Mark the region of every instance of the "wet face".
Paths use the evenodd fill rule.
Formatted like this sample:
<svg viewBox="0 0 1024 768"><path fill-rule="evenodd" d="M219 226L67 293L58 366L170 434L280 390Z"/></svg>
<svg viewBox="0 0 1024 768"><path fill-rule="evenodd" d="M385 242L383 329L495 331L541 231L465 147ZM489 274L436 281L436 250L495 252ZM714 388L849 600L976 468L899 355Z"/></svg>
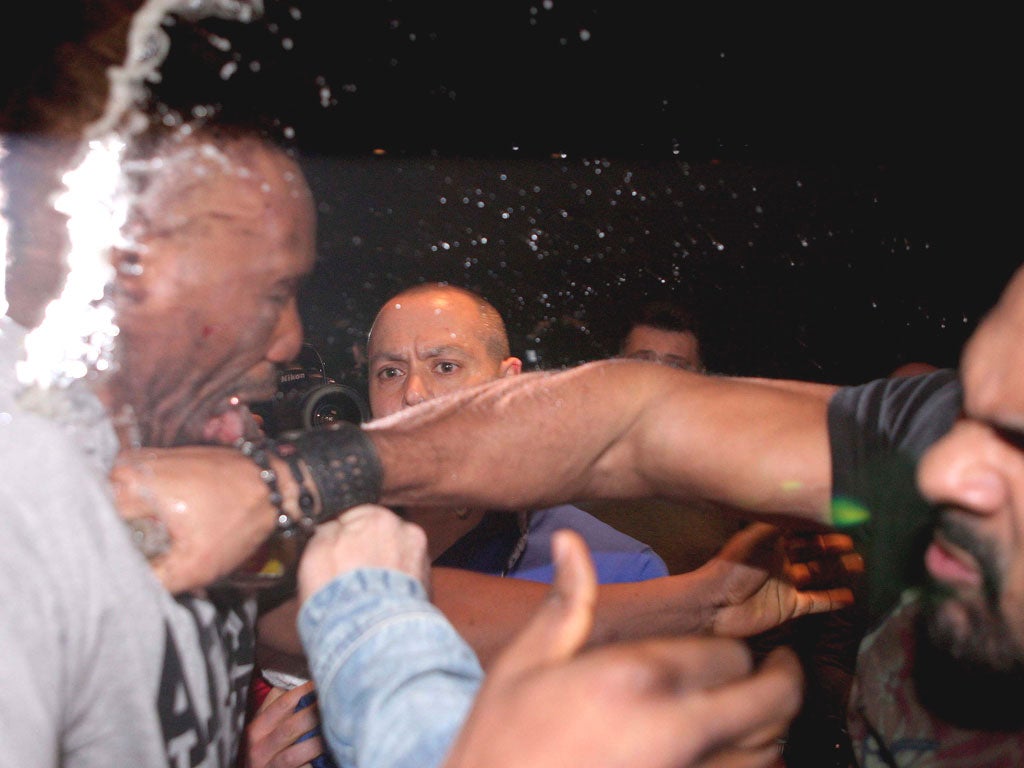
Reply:
<svg viewBox="0 0 1024 768"><path fill-rule="evenodd" d="M303 340L295 293L314 264L314 214L309 192L300 171L288 157L252 139L235 139L220 149L192 142L168 158L138 202L127 233L133 245L114 255L118 273L114 300L121 332L117 372L109 389L108 405L116 416L134 421L142 445L169 445L202 442L230 442L242 435L255 435L255 425L245 403L266 399L276 391L277 367L296 356Z"/></svg>
<svg viewBox="0 0 1024 768"><path fill-rule="evenodd" d="M704 370L700 354L699 342L694 333L687 331L669 331L646 325L636 325L626 337L620 356L635 359L647 360L691 371L699 372Z"/></svg>
<svg viewBox="0 0 1024 768"><path fill-rule="evenodd" d="M504 376L518 374L522 363L515 357L501 358L487 342L497 330L481 314L477 301L462 292L438 289L403 294L392 299L380 311L371 330L367 349L369 364L369 398L372 415L379 418L432 398Z"/></svg>
<svg viewBox="0 0 1024 768"><path fill-rule="evenodd" d="M928 615L929 639L949 656L979 673L991 673L1020 683L1024 678L1024 364L1024 270L1007 289L1001 301L980 326L965 349L960 368L965 393L963 415L954 428L925 455L918 469L918 484L925 497L939 506L940 515L935 537L926 554L925 564L938 587Z"/></svg>

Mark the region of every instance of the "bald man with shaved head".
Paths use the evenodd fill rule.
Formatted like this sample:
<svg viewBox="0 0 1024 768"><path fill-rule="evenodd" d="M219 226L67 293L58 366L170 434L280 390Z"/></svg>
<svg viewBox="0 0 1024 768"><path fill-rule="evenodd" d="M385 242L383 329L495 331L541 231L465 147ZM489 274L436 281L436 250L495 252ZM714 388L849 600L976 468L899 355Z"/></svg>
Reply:
<svg viewBox="0 0 1024 768"><path fill-rule="evenodd" d="M387 416L434 398L492 380L518 375L522 369L521 359L512 356L505 324L495 306L479 294L461 287L439 283L429 283L406 289L382 304L369 333L368 348L370 409L375 418ZM632 582L667 575L667 567L649 546L619 532L576 507L564 505L536 511L521 510L518 516L466 508L406 508L403 514L426 530L435 564L550 583L553 576L550 543L552 532L564 527L578 531L591 548L600 583Z"/></svg>

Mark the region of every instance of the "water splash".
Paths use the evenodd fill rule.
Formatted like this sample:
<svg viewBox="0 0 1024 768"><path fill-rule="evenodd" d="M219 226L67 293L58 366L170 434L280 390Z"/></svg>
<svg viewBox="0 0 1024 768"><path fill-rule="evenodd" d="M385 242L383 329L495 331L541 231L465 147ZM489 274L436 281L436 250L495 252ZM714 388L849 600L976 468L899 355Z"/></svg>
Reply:
<svg viewBox="0 0 1024 768"><path fill-rule="evenodd" d="M0 214L0 264L4 268L0 270L0 315L5 315L9 307L6 297L6 277L7 257L8 225L4 216ZM6 185L0 182L0 211L4 210L7 203L7 194ZM0 163L1 165L7 153L3 135L0 133Z"/></svg>
<svg viewBox="0 0 1024 768"><path fill-rule="evenodd" d="M67 216L71 248L67 258L68 276L61 295L47 306L43 322L25 338L26 359L18 364L18 377L22 383L47 388L55 384L62 385L83 377L92 369L101 371L109 368L114 339L118 332L111 305L103 300L105 290L112 276L112 268L108 257L109 249L116 242L126 217L127 208L123 195L119 195L120 159L125 144L112 135L106 141L92 140L81 164L63 176L64 191L55 201L56 209Z"/></svg>
<svg viewBox="0 0 1024 768"><path fill-rule="evenodd" d="M169 16L176 15L187 20L196 20L213 17L248 23L264 14L263 0L147 0L134 15L128 34L127 54L123 66L110 68L108 75L110 87L107 104L103 116L86 130L86 139L94 138L113 131L126 132L129 136L145 128L147 117L135 108L145 99L147 83L159 80L159 69L165 60L170 49L170 39L162 28L162 21Z"/></svg>
<svg viewBox="0 0 1024 768"><path fill-rule="evenodd" d="M123 244L121 232L129 205L122 186L121 156L128 142L148 126L149 117L139 108L147 96L146 83L159 81L159 69L169 53L170 40L160 24L172 14L188 20L216 17L247 23L263 15L263 0L147 0L131 18L124 64L108 69L109 94L102 115L83 130L84 150L77 165L64 174L54 208L66 216L70 246L67 256L67 278L61 294L47 306L42 323L26 337L26 359L18 365L18 378L24 385L43 390L68 384L94 371L101 373L112 368L114 344L118 331L113 309L103 296L114 275L109 256L112 248Z"/></svg>

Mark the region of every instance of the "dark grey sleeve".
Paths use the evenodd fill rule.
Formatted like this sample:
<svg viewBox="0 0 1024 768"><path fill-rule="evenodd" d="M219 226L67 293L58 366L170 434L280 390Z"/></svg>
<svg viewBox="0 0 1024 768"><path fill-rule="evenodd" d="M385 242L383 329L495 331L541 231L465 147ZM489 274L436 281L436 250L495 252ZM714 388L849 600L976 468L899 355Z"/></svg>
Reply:
<svg viewBox="0 0 1024 768"><path fill-rule="evenodd" d="M950 429L961 408L961 390L954 371L944 370L921 376L899 379L883 379L839 390L829 404L828 416L833 478L832 491L834 509L858 510L862 521L847 528L866 562L866 583L869 612L874 619L885 613L905 587L917 582L922 574L922 560L930 529L931 511L917 492L915 474L917 461L929 447Z"/></svg>

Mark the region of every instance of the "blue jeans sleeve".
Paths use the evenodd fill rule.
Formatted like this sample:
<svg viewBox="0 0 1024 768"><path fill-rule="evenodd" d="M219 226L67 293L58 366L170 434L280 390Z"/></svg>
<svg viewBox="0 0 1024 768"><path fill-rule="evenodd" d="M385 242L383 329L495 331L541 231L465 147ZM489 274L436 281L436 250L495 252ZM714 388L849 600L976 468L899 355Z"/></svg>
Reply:
<svg viewBox="0 0 1024 768"><path fill-rule="evenodd" d="M341 768L428 768L441 764L467 715L484 675L475 655L443 615L429 600L421 584L401 572L376 569L362 569L340 576L312 596L301 609L297 624L317 688L323 732L328 746Z"/></svg>

